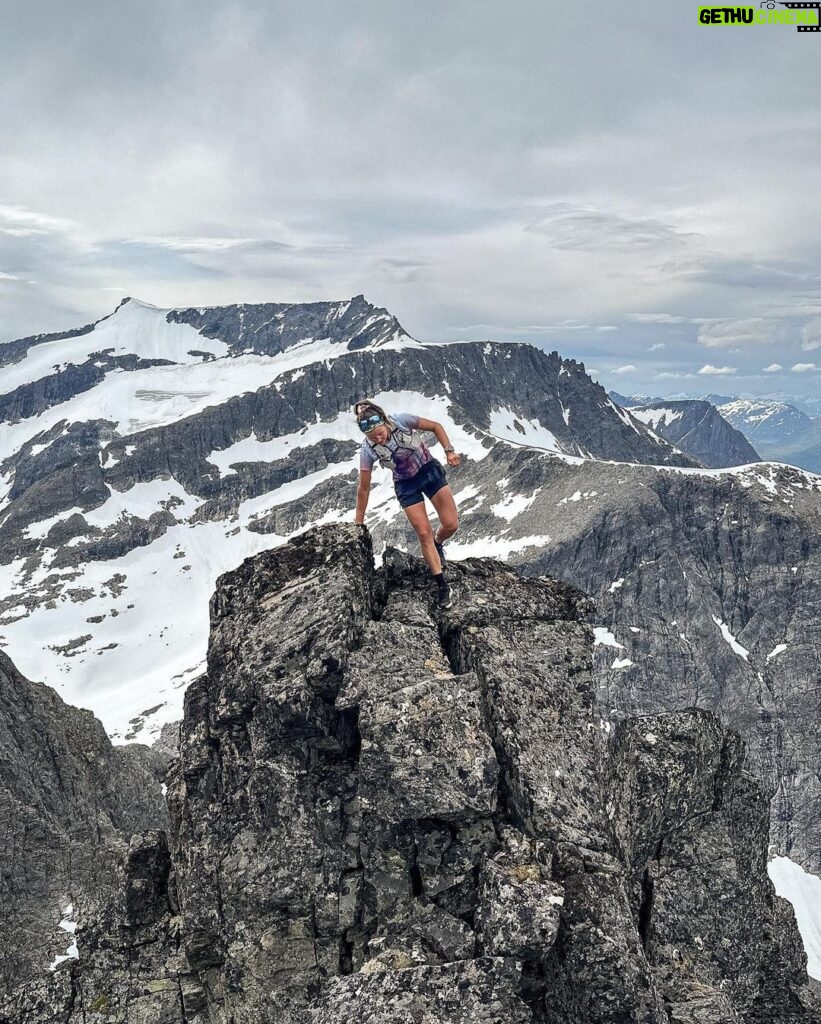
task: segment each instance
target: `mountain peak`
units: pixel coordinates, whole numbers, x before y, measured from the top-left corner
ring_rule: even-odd
[[[168,772],[169,820],[135,836],[153,813],[147,798],[122,811],[121,785],[159,790],[149,750],[113,751],[93,719],[74,738],[92,770],[65,748],[66,725],[91,716],[25,693],[33,685],[14,677],[17,693],[5,693],[6,659],[0,656],[0,745],[20,716],[19,699],[36,719],[23,728],[24,757],[13,740],[0,777],[0,795],[24,793],[30,807],[49,807],[48,832],[10,815],[11,840],[28,855],[10,863],[16,884],[6,901],[5,938],[14,955],[0,963],[0,1010],[9,1024],[81,1023],[91,1011],[115,1020],[274,1020],[384,1024],[408,1019],[485,1024],[586,1024],[598,1020],[668,1020],[734,1020],[754,1003],[762,1020],[816,1021],[792,912],[774,897],[765,868],[768,833],[763,794],[745,772],[743,743],[708,712],[695,709],[610,723],[596,720],[589,600],[571,586],[551,578],[528,579],[492,559],[468,559],[452,566],[453,609],[439,613],[429,571],[422,561],[390,548],[377,570],[367,529],[350,524],[314,528],[282,547],[259,553],[219,578],[211,603],[208,669],[188,688],[176,759]],[[111,811],[102,836],[77,822],[102,820],[99,800],[82,785],[100,766]],[[28,884],[32,867],[47,857],[51,887]],[[87,866],[94,841],[108,869],[104,883]],[[65,933],[51,971],[42,970],[60,928]],[[82,784],[63,787],[60,769]]]

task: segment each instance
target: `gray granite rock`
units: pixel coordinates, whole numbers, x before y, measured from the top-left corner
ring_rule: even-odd
[[[187,961],[202,979],[209,1019],[314,1021],[497,1020],[572,1022],[685,1020],[742,1019],[759,1003],[777,1013],[794,1003],[800,1020],[814,1020],[801,958],[766,875],[766,799],[742,768],[742,744],[706,712],[625,722],[611,748],[596,716],[587,599],[556,581],[524,579],[504,566],[479,559],[453,566],[454,609],[439,616],[424,568],[399,552],[388,552],[382,572],[372,570],[367,533],[355,526],[317,529],[223,577],[214,596],[208,674],[189,691],[171,797],[174,843]],[[661,835],[671,849],[670,879],[656,876]],[[773,971],[767,990],[756,979]],[[751,938],[764,918],[766,934]]]
[[[169,768],[170,839],[154,828],[139,791],[121,790],[110,747],[88,745],[100,726],[41,688],[13,680],[18,694],[34,693],[53,713],[27,742],[27,759],[51,778],[55,735],[79,714],[87,731],[72,738],[98,767],[71,769],[79,833],[38,832],[39,808],[24,833],[33,854],[86,850],[88,807],[105,843],[53,894],[77,896],[79,956],[40,976],[19,958],[6,982],[4,1021],[127,1024],[328,1024],[332,1021],[525,1024],[667,1024],[671,1021],[816,1022],[820,1019],[790,908],[775,895],[767,876],[768,798],[745,769],[743,743],[708,712],[696,710],[626,720],[608,732],[596,709],[589,599],[559,580],[525,578],[501,563],[471,559],[451,566],[454,608],[440,614],[428,572],[419,561],[393,550],[375,570],[367,530],[350,525],[314,529],[221,577],[213,597],[207,671],[187,691],[178,757]],[[30,768],[18,759],[2,775],[8,792],[35,792],[61,809],[67,799],[58,786],[32,788]],[[151,751],[117,761],[145,771]],[[121,797],[101,820],[99,792]],[[7,934],[25,935],[26,905]],[[2,750],[16,750],[13,730],[4,736]]]
[[[0,901],[3,907],[3,954],[0,958],[0,1020],[29,1021],[65,1020],[77,998],[77,977],[91,955],[94,934],[106,921],[122,890],[129,846],[143,831],[168,825],[160,786],[168,759],[144,746],[113,747],[93,714],[66,705],[51,688],[22,677],[4,653],[0,652],[0,857]]]

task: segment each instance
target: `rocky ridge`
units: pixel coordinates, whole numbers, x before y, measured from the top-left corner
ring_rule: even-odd
[[[168,760],[147,746],[112,747],[99,721],[89,712],[67,706],[50,687],[23,678],[4,653],[0,652],[0,904],[3,908],[2,953],[0,960],[0,1020],[51,1020],[51,1016],[35,1016],[56,996],[70,1002],[75,997],[70,965],[87,956],[86,934],[108,918],[119,896],[130,842],[147,830],[167,828],[167,813],[160,789]]]
[[[260,1024],[275,1019],[283,1024],[490,1022],[707,1024],[819,1021],[791,909],[775,896],[766,874],[767,798],[743,766],[743,744],[708,712],[695,710],[623,721],[612,734],[596,711],[588,599],[552,579],[526,579],[499,562],[472,559],[453,568],[454,609],[438,617],[426,569],[399,551],[389,551],[377,571],[366,529],[339,525],[310,531],[285,546],[256,556],[221,578],[212,601],[208,672],[187,690],[179,759],[169,772],[170,842],[157,832],[132,841],[109,918],[77,933],[85,955],[60,965],[52,977],[25,984],[7,1021],[125,1024]]]

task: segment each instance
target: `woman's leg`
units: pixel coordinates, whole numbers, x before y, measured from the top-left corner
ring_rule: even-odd
[[[437,575],[442,572],[441,562],[435,547],[433,530],[425,507],[424,499],[416,504],[403,508],[419,539],[423,556],[433,575]]]
[[[430,499],[438,514],[440,525],[436,532],[436,541],[442,543],[455,533],[459,525],[458,513],[450,487],[446,485],[439,489]]]

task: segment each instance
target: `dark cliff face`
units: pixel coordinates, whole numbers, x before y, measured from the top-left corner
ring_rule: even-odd
[[[204,337],[226,342],[233,355],[251,351],[271,355],[279,353],[308,339],[327,339],[330,343],[343,345],[351,351],[371,346],[378,347],[407,336],[397,319],[384,308],[373,306],[360,294],[345,302],[283,303],[248,304],[169,311],[168,322],[188,324],[201,332]]]
[[[708,401],[663,401],[653,404],[630,408],[630,413],[671,444],[690,455],[704,466],[717,468],[745,465],[760,461],[760,457],[743,433],[724,419],[719,411]]]
[[[212,601],[208,671],[188,691],[178,760],[169,771],[170,837],[154,830],[121,843],[112,885],[100,891],[92,919],[81,914],[76,935],[80,953],[43,978],[30,971],[7,993],[4,1021],[127,1024],[308,1024],[429,1022],[433,1024],[587,1024],[817,1021],[791,908],[775,897],[766,875],[767,805],[761,791],[743,768],[743,744],[709,713],[696,711],[627,720],[611,735],[596,710],[588,600],[573,588],[549,579],[525,579],[502,563],[472,559],[453,568],[454,609],[437,616],[428,573],[419,561],[393,550],[376,571],[367,530],[349,525],[312,530],[286,546],[257,556],[221,578]]]
[[[108,915],[121,887],[124,856],[132,837],[148,829],[165,827],[167,820],[161,787],[167,760],[147,747],[112,747],[99,721],[91,713],[67,706],[51,688],[24,679],[0,651],[0,902],[3,908],[3,952],[0,961],[0,1019],[38,1020],[36,1007],[55,990],[70,997],[71,987],[65,967],[59,978],[48,971],[54,962],[74,963],[71,945],[82,959],[88,954],[84,934]]]
[[[389,552],[383,573],[373,572],[367,535],[356,527],[314,530],[286,547],[257,557],[221,579],[213,601],[208,673],[188,691],[179,765],[170,792],[176,865],[189,966],[203,977],[205,1002],[216,1020],[405,1021],[601,1021],[812,1020],[792,917],[774,896],[766,874],[767,807],[759,788],[743,770],[741,742],[704,711],[633,720],[622,725],[611,748],[595,708],[588,602],[578,592],[549,580],[525,580],[497,562],[470,562],[454,567],[455,608],[437,620],[427,577],[414,560]]]

